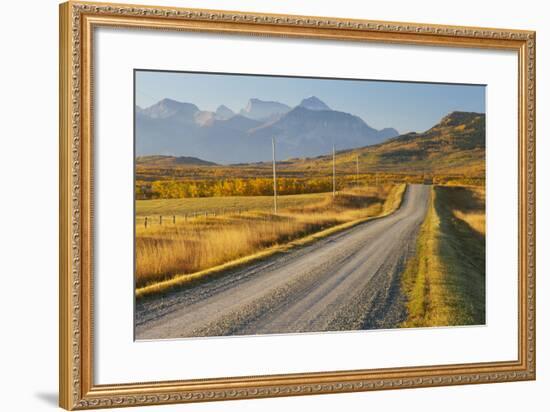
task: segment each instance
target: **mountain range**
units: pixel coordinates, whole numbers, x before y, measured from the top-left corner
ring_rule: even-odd
[[[485,113],[455,111],[444,116],[440,121],[425,132],[404,134],[375,145],[336,151],[336,167],[338,173],[355,174],[358,162],[360,173],[373,172],[416,174],[427,173],[449,175],[461,175],[479,178],[485,178]],[[277,162],[278,171],[283,175],[315,175],[332,172],[332,154],[306,158],[295,158]],[[179,156],[146,156],[137,158],[137,166],[143,168],[164,169],[203,166],[221,167],[201,159]],[[241,166],[245,168],[253,166],[255,175],[271,176],[271,161],[247,165],[234,165],[223,170],[235,169]],[[193,173],[198,173],[195,168]]]
[[[245,107],[236,113],[222,104],[214,111],[206,111],[191,103],[178,101],[166,98],[147,108],[136,107],[135,129],[136,139],[136,152],[137,156],[156,155],[189,156],[223,164],[256,162],[265,161],[271,158],[271,139],[275,137],[277,144],[277,155],[278,159],[315,157],[330,152],[334,143],[339,150],[368,146],[380,143],[399,134],[394,128],[387,128],[380,130],[371,127],[362,119],[355,115],[331,109],[328,105],[313,95],[302,100],[300,104],[294,107],[275,101],[266,101],[255,98],[250,99]]]

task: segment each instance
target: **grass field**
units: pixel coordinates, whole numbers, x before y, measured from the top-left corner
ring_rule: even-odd
[[[138,201],[141,216],[153,212],[171,214],[187,213],[190,207],[200,210],[234,204],[249,211],[238,213],[228,213],[216,216],[200,217],[146,227],[140,223],[136,227],[136,288],[140,288],[179,277],[206,271],[213,267],[249,258],[269,250],[274,250],[291,242],[339,225],[391,212],[400,205],[405,185],[384,185],[376,187],[363,187],[339,193],[335,198],[328,194],[286,196],[279,199],[279,214],[272,214],[272,197],[209,198],[151,201]]]
[[[408,299],[408,319],[403,323],[404,327],[466,325],[485,324],[485,188],[433,186],[429,211],[419,233],[415,258],[408,260],[402,280],[402,287]]]
[[[455,217],[465,222],[469,227],[480,235],[485,236],[485,187],[469,187],[467,188],[456,188],[453,190],[448,190],[447,193],[449,200],[455,206],[452,211],[454,216]]]
[[[191,216],[196,213],[218,213],[218,214],[251,210],[270,212],[273,208],[273,197],[269,196],[229,196],[225,197],[193,198],[167,199],[136,200],[136,216],[140,222],[146,216],[156,216],[160,215],[169,216]],[[324,193],[309,194],[278,196],[277,202],[280,209],[292,207],[298,207],[318,202],[326,198],[328,194]]]

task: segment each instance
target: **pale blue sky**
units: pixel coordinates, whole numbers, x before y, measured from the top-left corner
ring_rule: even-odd
[[[393,127],[401,133],[412,131],[420,132],[428,129],[451,111],[464,111],[485,112],[485,85],[462,85],[362,80],[352,80],[241,75],[146,71],[138,70],[136,74],[136,104],[144,108],[153,104],[164,98],[169,98],[183,102],[193,103],[203,110],[213,111],[222,103],[237,113],[244,106],[250,98],[279,101],[292,107],[300,103],[303,98],[316,96],[333,109],[357,115],[373,128]]]

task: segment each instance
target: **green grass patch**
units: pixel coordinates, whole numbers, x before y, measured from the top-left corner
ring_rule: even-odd
[[[408,261],[402,280],[402,288],[407,298],[408,319],[400,326],[410,327],[476,325],[485,323],[485,236],[471,227],[465,220],[456,217],[456,210],[477,208],[476,213],[484,212],[484,198],[481,203],[478,196],[475,204],[471,202],[472,197],[465,195],[469,188],[434,186],[432,190],[429,209],[421,228],[417,242],[415,256]]]

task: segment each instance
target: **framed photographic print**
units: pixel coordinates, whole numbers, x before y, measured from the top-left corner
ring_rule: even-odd
[[[535,378],[535,32],[527,31],[97,3],[70,2],[60,5],[60,405],[67,409],[80,409],[531,380]]]

